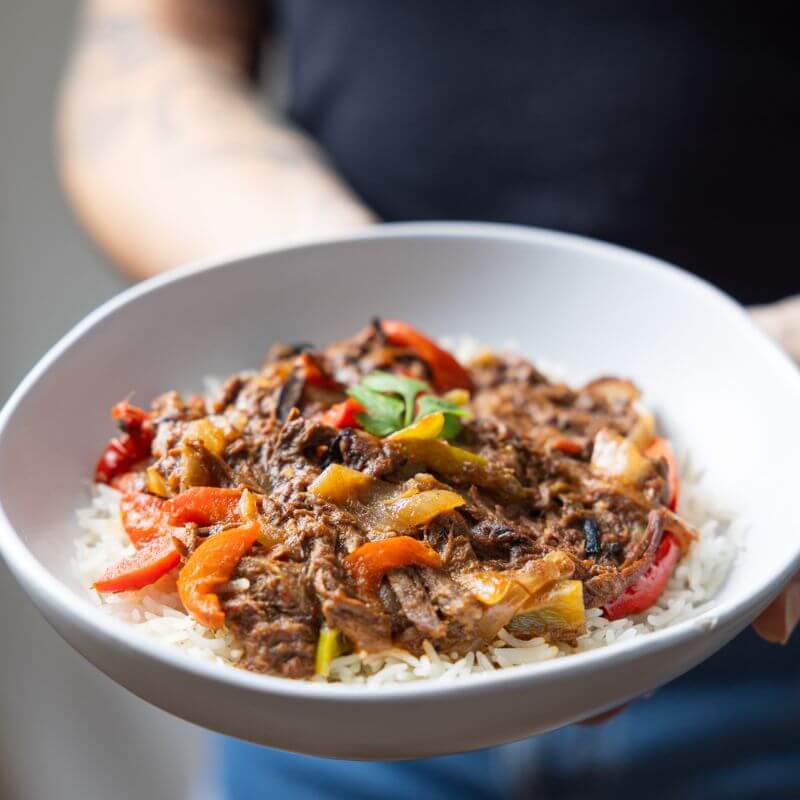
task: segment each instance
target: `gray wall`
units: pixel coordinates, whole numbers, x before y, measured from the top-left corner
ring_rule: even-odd
[[[0,797],[4,800],[157,800],[182,797],[199,738],[198,730],[144,704],[112,683],[64,644],[49,628],[0,564]],[[125,284],[95,252],[71,218],[59,192],[52,158],[52,118],[54,97],[70,39],[75,3],[71,0],[0,0],[0,403],[4,400],[38,357],[91,308],[121,289]]]

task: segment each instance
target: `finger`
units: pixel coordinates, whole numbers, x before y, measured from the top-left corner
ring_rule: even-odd
[[[585,726],[592,726],[604,723],[622,712],[626,707],[625,705],[618,707],[604,713],[578,723]]]
[[[800,581],[796,578],[781,594],[758,618],[753,624],[756,633],[770,643],[786,644],[800,621]]]
[[[800,296],[794,296],[778,302],[767,305],[750,307],[749,310],[752,320],[780,344],[796,361],[800,362]]]

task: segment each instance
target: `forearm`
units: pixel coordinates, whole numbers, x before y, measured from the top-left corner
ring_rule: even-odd
[[[64,186],[81,220],[116,261],[138,275],[150,274],[186,262],[262,246],[273,246],[354,228],[371,221],[371,215],[333,172],[316,146],[307,137],[277,120],[255,100],[243,75],[243,55],[233,46],[196,44],[171,32],[158,4],[131,0],[99,0],[88,7],[76,55],[65,84],[59,117],[58,149]]]

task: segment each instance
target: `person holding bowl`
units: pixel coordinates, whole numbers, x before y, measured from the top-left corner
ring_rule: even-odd
[[[362,0],[276,2],[273,7],[254,0],[86,0],[58,115],[58,151],[64,187],[78,216],[115,264],[137,279],[189,262],[344,233],[380,220],[477,219],[557,228],[613,241],[679,263],[751,305],[753,317],[800,360],[800,302],[795,272],[786,268],[795,229],[787,182],[796,169],[798,53],[782,11],[724,6],[625,2],[603,10],[581,4],[442,2],[393,4]],[[799,651],[766,644],[787,642],[800,617],[799,575],[746,633],[684,677],[601,726],[574,727],[495,750],[404,764],[331,762],[286,754],[220,739],[215,787],[220,797],[458,797],[573,796],[591,783],[593,798],[617,797],[646,780],[648,797],[800,797]],[[283,44],[289,51],[289,113],[257,93]]]

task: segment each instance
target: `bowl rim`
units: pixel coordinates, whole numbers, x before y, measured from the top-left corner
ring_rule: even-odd
[[[118,650],[133,650],[137,656],[152,659],[165,668],[185,673],[195,678],[225,683],[231,688],[306,700],[371,704],[414,697],[444,696],[480,690],[502,691],[523,684],[543,683],[556,674],[565,680],[610,662],[620,664],[635,660],[638,656],[670,649],[699,637],[718,626],[734,626],[767,604],[800,567],[800,539],[793,555],[759,587],[744,589],[739,596],[706,608],[695,617],[639,637],[562,658],[462,677],[452,681],[425,680],[375,685],[312,682],[251,673],[243,669],[200,660],[175,647],[146,636],[125,623],[105,614],[53,576],[25,545],[7,517],[0,494],[0,550],[13,574],[40,608],[56,609],[71,625],[109,642]],[[715,302],[722,313],[740,318],[744,332],[770,361],[774,371],[795,388],[800,400],[800,371],[783,351],[748,319],[744,308],[721,290],[702,279],[660,259],[621,246],[573,234],[532,227],[494,223],[462,222],[384,223],[352,233],[276,248],[258,248],[196,262],[146,280],[122,291],[85,316],[39,359],[8,399],[0,413],[0,444],[15,412],[46,370],[77,342],[117,310],[168,285],[190,280],[203,272],[229,268],[251,258],[295,251],[323,250],[331,244],[388,239],[475,239],[555,245],[564,250],[614,259],[617,264],[628,270],[654,269]]]

